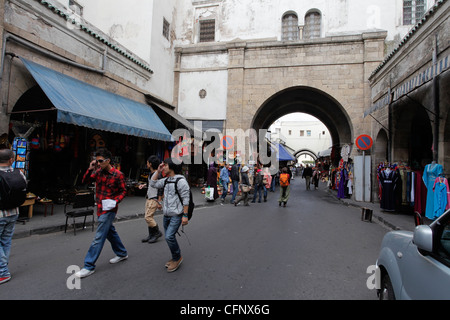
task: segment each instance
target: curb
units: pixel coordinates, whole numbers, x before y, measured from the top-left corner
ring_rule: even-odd
[[[401,230],[403,229],[399,227],[390,222],[383,217],[377,212],[373,210],[373,215],[375,222],[380,224],[394,231]],[[344,205],[362,209],[363,208],[367,207],[367,206],[363,204],[359,204],[348,201],[348,199],[341,199],[337,198],[337,196],[333,194],[331,190],[327,190],[328,193],[334,198]],[[373,204],[372,201],[370,204],[374,205]]]
[[[21,239],[29,237],[36,235],[44,235],[54,233],[63,232],[65,228],[65,224],[57,224],[59,225],[49,226],[19,231],[15,231],[12,239]],[[138,213],[136,214],[132,214],[121,216],[120,214],[116,218],[114,222],[118,223],[132,220],[143,219],[145,214],[143,213]],[[213,207],[221,204],[216,202],[210,204],[206,203],[203,203],[195,205],[195,209],[207,207]],[[69,222],[67,229],[67,233],[73,232],[73,225]],[[85,228],[86,230],[92,227],[92,221],[86,221]],[[76,225],[77,231],[82,227],[83,223],[78,221],[75,225]],[[162,211],[157,211],[154,216],[158,216],[162,215]],[[15,223],[20,223],[19,221]],[[93,223],[96,224],[96,222]]]

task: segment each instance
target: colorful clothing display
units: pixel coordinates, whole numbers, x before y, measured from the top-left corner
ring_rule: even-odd
[[[397,191],[401,183],[401,179],[399,174],[396,171],[389,168],[385,169],[380,171],[378,175],[378,179],[380,184],[381,192],[381,197],[380,206],[382,210],[389,211],[396,211],[396,205]]]
[[[440,217],[446,210],[450,209],[450,190],[447,179],[443,177],[438,177],[435,181],[433,188],[434,196],[434,204],[433,217],[430,219],[436,219]]]
[[[423,180],[427,189],[426,210],[425,214],[428,219],[434,220],[435,215],[434,206],[435,201],[434,196],[433,188],[435,183],[436,178],[443,173],[443,168],[440,164],[433,162],[425,167],[423,176]]]

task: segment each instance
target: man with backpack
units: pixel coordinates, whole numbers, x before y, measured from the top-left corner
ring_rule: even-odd
[[[284,167],[281,172],[280,177],[280,191],[279,206],[283,205],[285,208],[288,201],[290,193],[290,179],[291,177],[286,167]]]
[[[165,265],[169,273],[176,271],[180,266],[183,260],[180,248],[176,238],[176,235],[180,226],[186,226],[189,222],[189,214],[192,214],[193,202],[188,182],[181,174],[181,165],[175,164],[171,158],[169,158],[159,165],[158,169],[153,175],[150,181],[150,187],[158,189],[164,188],[163,212],[164,214],[163,223],[165,234],[165,238],[171,252],[172,258]],[[164,171],[166,178],[158,180],[159,175]]]
[[[19,215],[19,211],[18,207],[26,200],[26,188],[27,186],[26,179],[22,172],[18,170],[13,170],[12,166],[15,156],[14,152],[8,149],[2,149],[0,152],[0,234],[0,284],[10,281],[11,277],[8,267],[12,238],[15,228],[15,224]]]

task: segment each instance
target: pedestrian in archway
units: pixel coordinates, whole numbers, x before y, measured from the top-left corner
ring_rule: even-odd
[[[228,187],[230,180],[229,168],[229,164],[227,162],[222,169],[220,171],[220,182],[222,186],[222,193],[221,202],[223,203],[228,193]]]
[[[289,199],[290,191],[290,173],[289,175],[288,170],[285,166],[281,171],[280,178],[280,191],[279,206],[283,205],[285,208]]]
[[[211,163],[208,170],[207,179],[207,186],[208,186],[214,189],[214,197],[212,201],[215,201],[219,196],[217,185],[217,179],[218,181],[217,174],[217,170],[216,165],[215,163]]]
[[[306,166],[303,171],[302,178],[305,178],[306,188],[306,190],[310,190],[310,185],[312,174],[312,167],[311,169],[310,165],[306,165]]]
[[[239,174],[239,165],[237,161],[236,162],[232,167],[231,170],[231,178],[233,187],[233,191],[232,198],[230,203],[233,204],[234,204],[236,197],[237,194],[239,190],[239,179],[240,181]]]
[[[256,202],[257,194],[259,195],[258,203],[261,203],[262,192],[264,187],[263,183],[263,179],[262,170],[258,168],[255,170],[254,183],[254,195],[252,203],[254,203]]]
[[[263,171],[263,183],[264,189],[263,188],[264,197],[264,202],[268,202],[267,201],[268,190],[270,189],[272,182],[272,177],[271,175],[268,167],[265,167]]]
[[[241,197],[237,200],[235,201],[234,205],[237,206],[243,199],[244,203],[244,206],[249,206],[248,201],[248,197],[250,189],[250,183],[248,175],[249,168],[245,165],[241,170],[241,189],[242,193]]]

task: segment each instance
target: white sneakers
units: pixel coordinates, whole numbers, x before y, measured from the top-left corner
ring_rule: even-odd
[[[128,259],[128,255],[124,257],[121,257],[117,256],[113,258],[109,261],[111,264],[115,264],[124,260]]]
[[[76,273],[75,272],[75,276],[79,278],[83,278],[87,277],[95,272],[95,270],[89,270],[84,268],[82,269]]]
[[[76,277],[80,278],[84,278],[89,276],[95,272],[95,270],[89,270],[85,268],[82,269],[76,273],[75,274]],[[115,264],[125,260],[128,259],[128,256],[122,257],[117,256],[109,260],[110,264]]]

